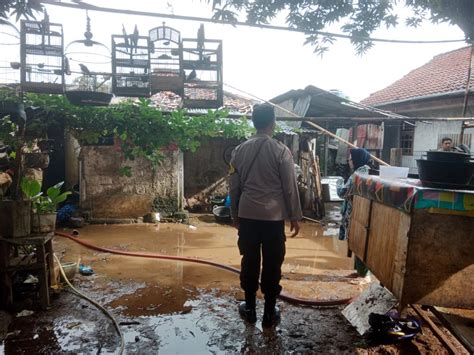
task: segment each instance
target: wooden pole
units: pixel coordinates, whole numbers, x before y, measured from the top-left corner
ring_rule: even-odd
[[[397,166],[402,166],[402,155],[403,149],[401,148],[392,148],[390,151],[390,165]]]
[[[469,97],[470,92],[471,80],[472,60],[474,53],[474,44],[471,44],[470,50],[470,54],[469,65],[467,75],[467,80],[464,99],[462,116],[464,117],[466,116]],[[464,136],[465,122],[463,122],[461,127],[460,138],[460,144],[463,144]]]
[[[324,217],[325,214],[324,203],[322,196],[322,191],[321,176],[318,157],[314,154],[312,150],[309,148],[310,157],[312,165],[313,176],[315,184],[316,196],[316,200],[315,198],[316,204],[315,208],[316,215],[320,218]]]

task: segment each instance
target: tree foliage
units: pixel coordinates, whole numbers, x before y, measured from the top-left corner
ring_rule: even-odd
[[[358,52],[363,53],[374,44],[370,37],[377,28],[384,27],[390,28],[399,25],[400,19],[396,12],[398,4],[402,4],[411,11],[411,15],[405,20],[406,25],[415,27],[425,20],[429,20],[434,23],[446,22],[458,26],[463,30],[467,41],[474,41],[474,0],[202,0],[213,4],[214,14],[213,19],[233,23],[237,22],[239,13],[245,13],[247,22],[255,24],[269,24],[279,14],[285,14],[287,24],[290,28],[302,31],[307,34],[307,43],[314,45],[316,52],[323,53],[334,40],[334,36],[319,33],[332,24],[338,23],[342,32],[350,37]],[[22,17],[34,17],[35,12],[42,10],[41,0],[0,0],[0,18],[7,18],[11,16]]]
[[[429,20],[434,23],[446,22],[459,26],[464,32],[467,40],[474,40],[474,22],[471,18],[474,14],[474,0],[326,0],[208,0],[213,6],[215,12],[214,19],[232,22],[238,21],[236,13],[245,13],[247,22],[255,24],[268,24],[279,14],[285,14],[287,25],[291,28],[303,31],[307,34],[307,43],[314,44],[316,52],[323,53],[334,39],[331,35],[317,33],[323,31],[329,25],[338,23],[342,32],[350,36],[352,42],[356,47],[357,52],[363,53],[374,44],[369,37],[379,27],[394,27],[399,25],[400,19],[396,12],[396,4],[403,4],[411,10],[411,15],[405,20],[406,25],[415,27],[425,20]]]
[[[174,150],[178,148],[184,151],[195,151],[203,140],[215,137],[244,138],[248,136],[254,131],[249,124],[248,119],[244,117],[240,119],[229,119],[227,110],[210,110],[206,113],[198,116],[191,116],[184,110],[177,110],[166,114],[154,107],[149,99],[141,99],[135,102],[129,100],[118,104],[105,107],[77,106],[70,104],[64,96],[27,93],[25,103],[28,108],[34,108],[34,113],[30,113],[26,125],[25,137],[31,140],[37,138],[46,138],[47,132],[52,128],[68,129],[83,144],[96,144],[101,137],[115,137],[120,143],[120,147],[126,159],[131,160],[141,157],[150,161],[153,166],[157,166],[164,156],[163,152],[170,149]],[[0,140],[9,142],[14,140],[18,134],[18,128],[11,120],[3,118],[0,122]]]
[[[0,0],[0,18],[8,19],[10,17],[15,16],[17,21],[23,16],[27,18],[34,18],[35,12],[41,11],[43,7],[40,0]]]

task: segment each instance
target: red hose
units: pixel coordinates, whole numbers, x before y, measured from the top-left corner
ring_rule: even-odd
[[[140,252],[135,252],[125,251],[101,247],[95,245],[79,239],[66,233],[55,232],[56,235],[67,238],[81,245],[93,250],[115,254],[128,256],[148,258],[185,261],[186,262],[191,262],[209,265],[239,274],[240,274],[240,270],[236,268],[222,264],[207,260],[190,257],[183,257],[152,253]],[[347,304],[351,302],[352,298],[339,299],[335,300],[318,300],[295,297],[282,292],[279,296],[279,298],[290,303],[311,306],[334,306]]]

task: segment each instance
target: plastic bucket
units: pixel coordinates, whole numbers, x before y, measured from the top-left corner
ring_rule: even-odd
[[[405,167],[387,166],[380,166],[380,177],[383,178],[393,179],[398,178],[408,178],[409,168]]]

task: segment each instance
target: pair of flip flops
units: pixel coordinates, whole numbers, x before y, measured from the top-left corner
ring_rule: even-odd
[[[418,320],[412,319],[406,319],[396,318],[387,314],[381,314],[371,313],[369,316],[369,323],[375,335],[377,335],[389,340],[397,341],[411,339],[421,332],[421,326]]]

